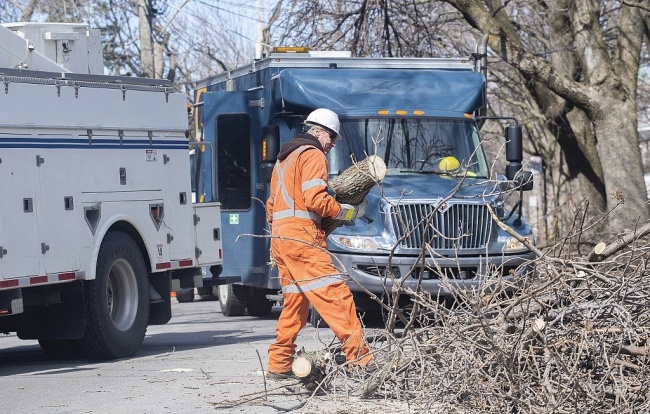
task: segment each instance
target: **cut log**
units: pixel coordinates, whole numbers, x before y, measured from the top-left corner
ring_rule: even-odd
[[[292,373],[301,380],[300,381],[308,387],[313,387],[320,384],[321,381],[325,378],[328,364],[330,364],[331,356],[328,352],[320,351],[297,354],[292,364]]]
[[[329,181],[329,185],[335,191],[335,199],[340,203],[356,205],[362,202],[374,185],[385,177],[387,168],[383,160],[379,157],[375,155],[371,155],[363,160],[354,164],[342,172],[341,174]],[[321,226],[327,235],[335,229],[343,224],[344,221],[328,217],[323,219]]]
[[[602,254],[605,250],[607,246],[605,242],[598,242],[594,247],[587,257],[587,261],[592,262],[602,261]]]
[[[312,371],[312,363],[305,357],[296,357],[292,365],[292,370],[294,374],[299,378],[305,378],[309,377]]]
[[[647,223],[642,226],[632,231],[626,233],[613,242],[603,247],[603,242],[597,244],[587,257],[587,261],[592,262],[599,262],[608,258],[617,253],[625,248],[630,246],[635,243],[637,239],[644,237],[650,233],[650,223]]]

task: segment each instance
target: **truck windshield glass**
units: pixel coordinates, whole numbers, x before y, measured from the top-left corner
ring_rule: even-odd
[[[387,175],[466,173],[471,177],[488,177],[488,168],[475,122],[468,120],[459,120],[428,118],[370,118],[368,119],[343,119],[341,125],[342,140],[338,141],[335,148],[330,152],[329,159],[330,174],[336,175],[352,165],[351,154],[359,161],[370,155],[379,155],[388,167]],[[446,157],[454,157],[458,162],[451,159]]]

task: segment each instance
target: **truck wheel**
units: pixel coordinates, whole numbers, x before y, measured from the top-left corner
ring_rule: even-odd
[[[184,289],[177,291],[176,292],[176,297],[178,302],[181,303],[185,303],[194,301],[194,290],[193,288],[191,289]]]
[[[147,272],[144,260],[138,246],[128,234],[121,232],[109,232],[101,244],[97,262],[96,279],[86,282],[84,289],[85,296],[86,332],[79,342],[82,350],[87,356],[97,359],[112,359],[132,356],[141,346],[146,332],[149,313],[148,286]]]
[[[77,340],[64,339],[60,340],[44,340],[42,339],[38,341],[41,348],[48,357],[58,360],[75,359],[84,354],[81,351]]]
[[[258,288],[251,288],[253,293],[248,299],[247,304],[248,315],[252,316],[261,317],[268,316],[271,312],[274,303],[266,298],[266,290]]]
[[[227,284],[223,285],[219,285],[219,295],[220,307],[224,316],[240,316],[244,315],[248,296],[248,287],[234,284]]]

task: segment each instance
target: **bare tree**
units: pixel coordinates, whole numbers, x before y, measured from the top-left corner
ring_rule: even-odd
[[[358,55],[405,56],[445,56],[471,53],[473,40],[489,32],[491,92],[499,99],[491,101],[491,110],[497,114],[513,114],[522,120],[531,138],[526,150],[543,156],[548,164],[551,203],[557,206],[567,203],[576,207],[581,199],[589,199],[591,208],[604,213],[625,197],[625,204],[609,215],[613,232],[642,223],[650,217],[646,198],[637,128],[637,81],[644,36],[647,42],[648,13],[638,2],[611,0],[597,2],[560,0],[555,2],[474,0],[368,2],[363,0],[306,2],[295,0],[285,7],[277,26],[281,32],[274,36],[278,43],[293,42],[317,48],[348,49]]]
[[[606,205],[601,207],[610,208],[625,197],[625,207],[612,212],[609,220],[615,230],[635,226],[638,221],[645,222],[650,216],[647,204],[637,129],[637,77],[643,40],[645,11],[614,2],[558,1],[541,10],[539,3],[519,2],[515,5],[506,7],[499,1],[480,2],[451,0],[447,2],[458,9],[473,26],[490,35],[489,43],[491,48],[527,80],[530,91],[565,153],[568,165],[583,173],[594,189],[603,195]],[[525,11],[545,18],[537,19],[544,22],[533,37],[531,33],[522,33],[517,26],[518,14]],[[539,54],[529,46],[539,42],[545,45],[544,54]],[[529,41],[522,34],[530,35],[535,41]],[[625,160],[625,169],[620,163]]]

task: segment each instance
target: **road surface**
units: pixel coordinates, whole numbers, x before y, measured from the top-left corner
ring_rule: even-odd
[[[282,411],[274,407],[293,407],[304,403],[308,398],[304,391],[287,392],[286,388],[277,391],[277,382],[265,384],[262,371],[266,366],[266,349],[275,337],[275,325],[281,308],[276,307],[269,318],[239,317],[229,318],[222,316],[217,301],[200,301],[180,304],[173,300],[172,310],[174,315],[167,325],[149,327],[143,345],[134,357],[110,362],[99,362],[85,359],[62,361],[51,360],[41,350],[37,341],[21,341],[14,335],[0,335],[0,398],[5,413],[37,413],[42,414],[65,413],[227,413],[277,413]],[[354,405],[354,410],[349,404],[349,395],[342,399],[338,397],[331,401],[331,395],[324,401],[312,398],[299,412],[320,413],[369,412],[388,412],[386,404],[380,401]],[[298,344],[309,350],[321,349],[334,338],[329,329],[315,329],[308,325],[300,334]]]

